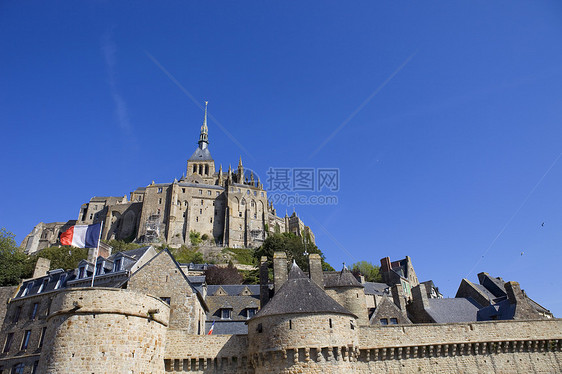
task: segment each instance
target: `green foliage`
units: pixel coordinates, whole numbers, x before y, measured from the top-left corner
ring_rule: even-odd
[[[222,248],[222,253],[228,254],[232,256],[235,261],[240,264],[253,265],[256,263],[254,255],[254,250],[249,248]]]
[[[380,274],[380,267],[372,264],[372,263],[365,261],[360,261],[352,265],[352,271],[354,274],[359,273],[364,276],[366,281],[371,282],[383,282],[382,274]]]
[[[242,275],[233,265],[231,261],[227,267],[209,266],[205,272],[206,279],[206,283],[215,285],[224,284],[241,284],[243,279]]]
[[[32,257],[33,264],[35,264],[39,256],[51,260],[50,269],[61,269],[68,270],[77,268],[79,262],[84,259],[87,259],[88,255],[88,249],[84,248],[77,248],[69,246],[51,247],[45,248],[35,253]]]
[[[0,228],[0,286],[6,286],[17,285],[22,278],[27,278],[31,276],[33,271],[33,265],[21,248],[18,247],[15,241],[15,235],[4,228]]]
[[[292,233],[286,233],[278,234],[276,233],[266,238],[262,246],[253,253],[257,263],[262,256],[266,256],[271,264],[274,252],[279,251],[285,251],[287,255],[288,261],[290,263],[294,260],[303,271],[308,271],[308,256],[305,255],[305,246],[302,238]],[[306,243],[306,250],[309,254],[316,253],[321,256],[323,269],[328,270],[333,268],[325,262],[325,257],[321,251],[312,243]]]
[[[194,246],[198,246],[203,240],[200,233],[195,231],[191,231],[189,235],[190,240],[192,245]]]
[[[207,241],[209,238],[208,234],[203,234],[201,237],[202,241]]]
[[[181,263],[205,263],[202,253],[196,249],[192,248],[183,245],[179,248],[175,249],[171,248],[169,249],[172,254],[176,260]]]
[[[122,240],[117,240],[113,239],[111,240],[101,240],[105,243],[109,245],[113,248],[113,253],[117,252],[130,250],[139,248],[143,246],[143,245]]]

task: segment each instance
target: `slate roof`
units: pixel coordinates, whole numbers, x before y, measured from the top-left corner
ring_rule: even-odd
[[[390,293],[389,290],[389,286],[385,283],[369,282],[367,282],[363,283],[365,295],[377,295],[382,296]]]
[[[326,288],[343,287],[352,287],[363,288],[363,286],[348,269],[344,266],[341,272],[337,273],[330,273],[324,274],[324,285]]]
[[[266,316],[289,314],[320,313],[334,313],[347,315],[357,317],[334,300],[329,296],[317,285],[307,277],[297,265],[294,263],[288,275],[288,280],[280,288],[273,297],[253,318],[260,318]]]
[[[476,302],[471,299],[463,298],[444,298],[440,299],[428,299],[429,308],[425,309],[432,319],[437,323],[469,322],[477,321],[478,320],[477,316],[479,308]]]
[[[207,321],[217,320],[221,320],[221,309],[231,309],[231,321],[246,321],[247,317],[247,309],[250,308],[252,309],[259,308],[259,297],[253,296],[227,296],[223,295],[217,296],[212,296],[207,294],[206,300],[209,310],[207,317]]]
[[[230,296],[236,296],[240,295],[244,288],[248,288],[252,295],[259,296],[260,294],[260,285],[207,285],[207,294],[211,296],[215,294],[220,287]]]
[[[209,150],[208,148],[202,149],[198,146],[195,151],[188,160],[189,161],[209,161],[213,160]]]
[[[213,335],[231,335],[242,334],[244,335],[248,333],[248,327],[244,321],[215,321],[215,326],[213,331]],[[206,321],[205,326],[205,334],[207,334],[212,325],[213,321]]]
[[[515,312],[515,304],[510,304],[509,300],[504,300],[497,303],[483,308],[478,311],[478,321],[501,320],[506,320],[513,319]]]

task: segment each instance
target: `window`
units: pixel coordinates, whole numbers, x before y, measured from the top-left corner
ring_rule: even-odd
[[[182,188],[182,193],[185,193],[186,189],[185,191],[185,188]]]
[[[181,208],[181,202],[178,198],[176,205],[177,203],[177,206],[180,206]]]
[[[41,333],[38,347],[41,348],[43,345],[44,340],[47,327],[43,327]]]
[[[15,365],[14,365],[12,369],[11,374],[23,374],[24,372],[25,367],[24,363],[19,363]]]
[[[355,328],[354,321],[352,320],[350,320],[350,326],[351,330],[354,330]]]
[[[183,212],[183,216],[185,219],[186,215],[186,212]]]
[[[398,324],[397,318],[390,318],[390,324]]]
[[[329,320],[329,327],[332,328],[333,328],[333,323],[331,317]]]
[[[187,201],[184,201],[184,206],[186,206],[187,208],[188,204]]]
[[[37,370],[39,362],[38,360],[34,362],[31,374],[36,374],[37,372]]]
[[[93,215],[92,212],[89,216],[89,219],[92,220],[93,219]]]
[[[263,331],[263,327],[261,323],[259,323],[257,327],[257,331],[258,333],[262,333]]]
[[[210,221],[211,224],[213,222],[213,218],[211,216]]]
[[[289,320],[289,329],[292,329],[292,320]]]
[[[79,268],[78,280],[79,279],[84,278],[85,276],[85,266],[83,266]]]
[[[33,285],[33,283],[28,283],[24,289],[21,295],[21,297],[23,297],[29,294],[29,292],[30,292]]]
[[[202,214],[202,209],[200,209],[200,214]]]
[[[113,271],[116,272],[120,271],[121,269],[121,260],[122,262],[121,258],[117,259],[116,259],[114,263],[114,267]]]
[[[196,217],[196,222],[198,222],[198,217]]]
[[[34,303],[30,314],[30,319],[33,320],[34,320],[37,314],[39,303]]]
[[[5,353],[9,352],[13,339],[13,333],[9,333],[6,338],[5,344],[4,346],[3,353]]]
[[[382,319],[380,319],[380,324],[383,325],[388,325],[388,319],[384,318]]]
[[[212,191],[209,190],[207,191],[209,196],[212,194]]]
[[[202,206],[204,205],[204,201],[202,198],[200,204]]]
[[[256,314],[257,308],[248,308],[247,311],[247,319],[251,318]]]
[[[162,204],[162,198],[159,198],[158,203],[161,204]]]
[[[26,330],[24,334],[23,340],[22,341],[21,350],[25,350],[28,348],[29,340],[31,334],[31,330]]]
[[[62,287],[66,279],[66,274],[61,274],[55,286],[55,289],[58,289]]]
[[[96,270],[95,274],[98,275],[104,274],[103,273],[103,261],[96,264]]]
[[[250,191],[248,189],[246,192],[247,195],[250,195]]]
[[[13,322],[16,323],[20,320],[19,319],[22,309],[22,306],[18,306],[15,311],[13,318]]]
[[[202,195],[202,191],[203,190],[199,189],[199,194]]]
[[[159,207],[157,210],[157,214],[160,215],[161,214],[161,210]]]
[[[37,293],[41,293],[45,288],[48,282],[48,278],[47,278],[43,280],[37,292]]]
[[[158,193],[162,193],[163,192],[163,188],[162,187],[158,187],[157,192]]]
[[[242,217],[242,212],[239,212],[239,217]]]
[[[216,191],[216,196],[219,196],[219,191]]]
[[[221,319],[231,319],[231,309],[224,308],[222,309],[221,310]]]

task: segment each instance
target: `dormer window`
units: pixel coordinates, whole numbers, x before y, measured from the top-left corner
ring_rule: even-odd
[[[59,278],[55,287],[55,289],[59,289],[64,283],[66,279],[66,274],[61,274]]]
[[[226,319],[230,320],[231,318],[231,309],[226,308],[222,308],[224,309],[221,309],[221,319],[225,320]]]
[[[121,262],[122,262],[121,258],[117,259],[116,259],[114,263],[113,271],[116,272],[121,271]]]
[[[103,273],[103,269],[104,261],[100,261],[102,262],[98,262],[96,266],[96,270],[95,274],[98,275],[102,275]]]
[[[47,278],[43,280],[37,292],[37,293],[41,293],[45,288],[48,282],[48,278]]]
[[[84,278],[85,276],[85,266],[80,266],[82,267],[79,267],[78,279]]]
[[[257,312],[257,308],[247,308],[246,311],[246,318],[249,319],[253,317]]]
[[[33,283],[28,283],[24,289],[21,295],[21,297],[23,297],[29,294],[29,292],[30,292],[33,285]]]

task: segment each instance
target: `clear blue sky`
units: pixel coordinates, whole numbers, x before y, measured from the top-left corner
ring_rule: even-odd
[[[167,182],[181,176],[198,137],[203,112],[187,93],[200,103],[209,99],[211,151],[217,164],[236,166],[239,156],[264,179],[269,167],[340,168],[341,182],[337,205],[295,207],[316,234],[317,243],[334,267],[364,259],[378,264],[381,257],[401,258],[410,255],[420,280],[432,279],[445,295],[453,298],[463,276],[475,281],[480,270],[520,283],[530,296],[562,317],[562,289],[559,276],[562,259],[562,120],[562,4],[558,1],[432,1],[282,2],[262,1],[120,2],[98,1],[78,2],[4,1],[0,3],[0,104],[2,179],[0,186],[0,225],[16,233],[18,243],[37,223],[77,219],[80,205],[96,195],[121,196],[152,181]],[[294,207],[276,206],[281,213]]]

